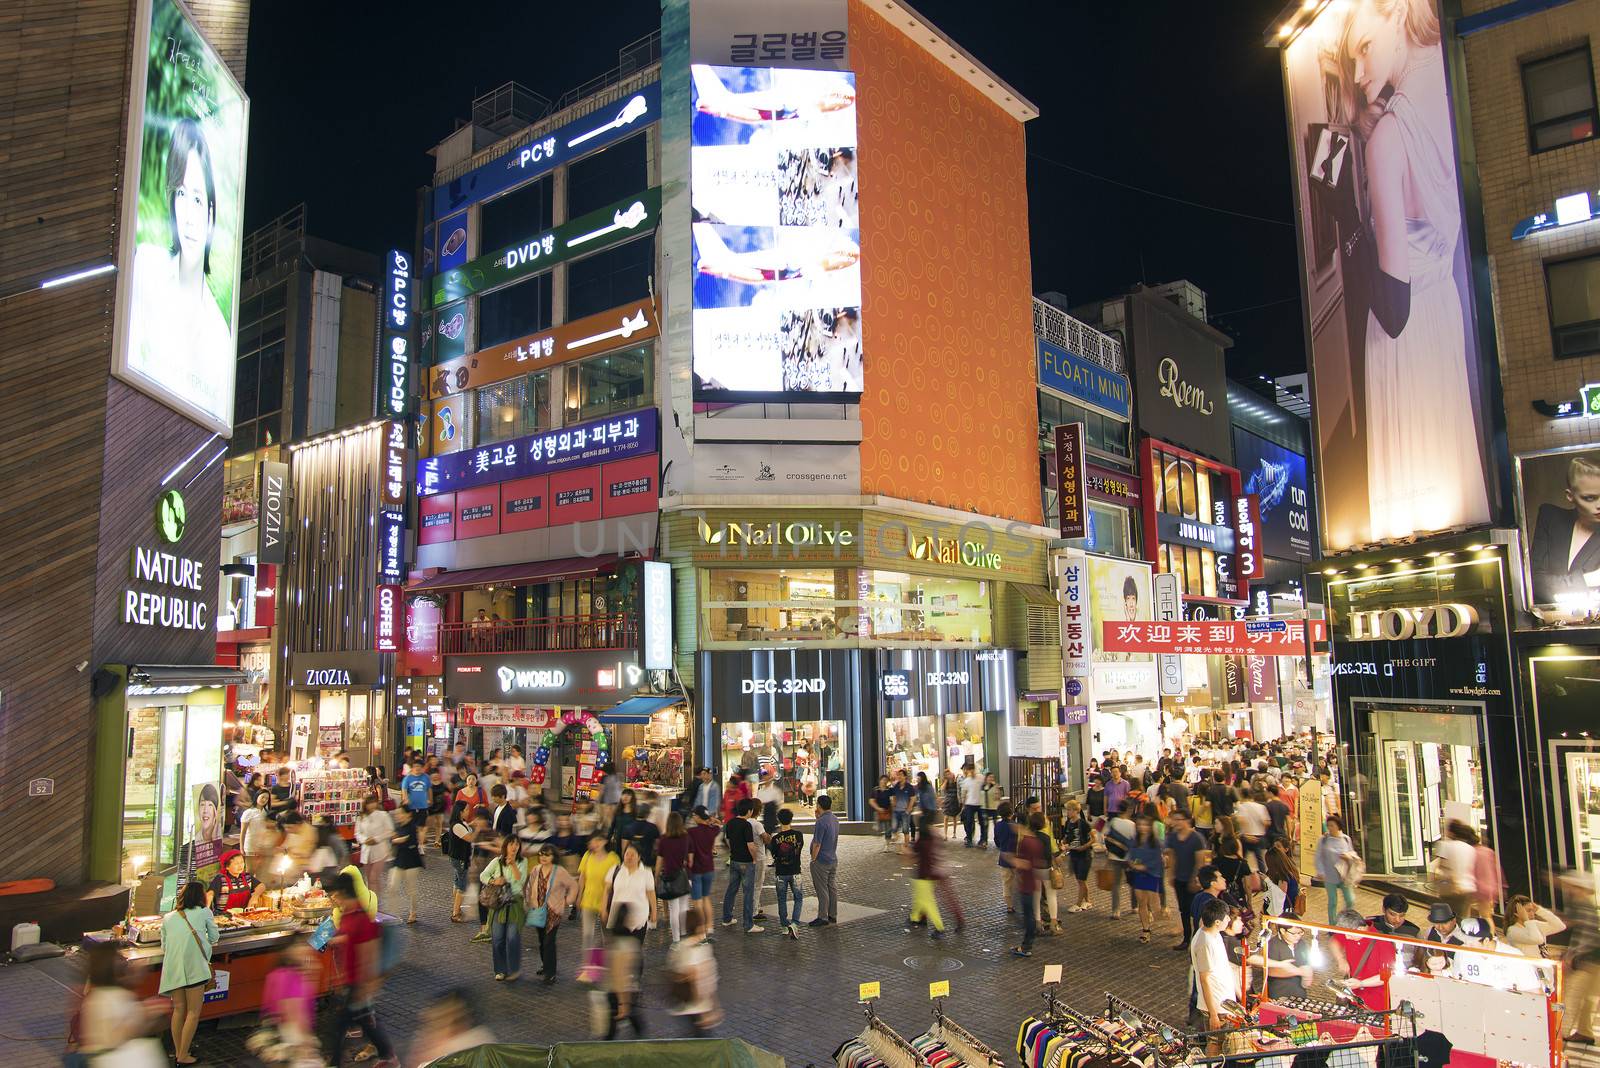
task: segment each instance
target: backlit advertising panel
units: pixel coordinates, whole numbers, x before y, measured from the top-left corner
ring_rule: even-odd
[[[237,82],[176,0],[149,0],[138,18],[124,194],[113,374],[221,435],[232,434],[238,300],[249,101]]]
[[[1236,465],[1241,473],[1243,492],[1258,496],[1263,550],[1269,558],[1309,561],[1315,557],[1314,528],[1309,477],[1306,456],[1236,427],[1234,431],[1234,449]]]
[[[1483,395],[1488,384],[1477,344],[1449,86],[1438,18],[1431,0],[1415,0],[1386,15],[1378,0],[1332,2],[1283,48],[1295,167],[1320,454],[1325,552],[1434,530],[1488,523],[1491,517]]]
[[[418,497],[422,497],[538,475],[656,451],[658,443],[659,423],[656,409],[648,408],[622,415],[576,424],[567,428],[542,432],[469,450],[421,459],[418,463]]]
[[[691,181],[695,398],[704,400],[779,399],[840,401],[858,398],[864,387],[861,323],[861,277],[855,81],[851,72],[692,65]]]
[[[1600,613],[1600,501],[1600,449],[1587,448],[1521,455],[1516,459],[1519,517],[1527,550],[1527,575],[1532,587],[1530,605],[1539,616],[1549,622],[1583,622]]]

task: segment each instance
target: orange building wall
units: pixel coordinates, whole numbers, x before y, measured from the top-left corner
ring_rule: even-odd
[[[858,88],[859,180],[864,273],[862,323],[866,389],[861,402],[863,491],[1027,522],[1041,523],[1024,127],[858,0],[852,0],[849,11],[850,47]]]

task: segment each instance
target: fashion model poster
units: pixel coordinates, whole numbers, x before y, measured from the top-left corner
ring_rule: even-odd
[[[124,189],[124,246],[121,258],[119,344],[113,370],[119,377],[219,433],[231,434],[236,363],[237,303],[242,235],[248,103],[239,85],[176,0],[152,0],[143,62],[134,72],[129,188]]]
[[[1600,616],[1600,449],[1577,449],[1517,457],[1520,515],[1528,548],[1528,572],[1535,612],[1550,621],[1581,622]]]
[[[1483,382],[1474,330],[1454,133],[1439,19],[1432,0],[1335,0],[1284,50],[1298,191],[1325,511],[1326,551],[1445,528],[1486,523],[1490,517],[1480,399]]]

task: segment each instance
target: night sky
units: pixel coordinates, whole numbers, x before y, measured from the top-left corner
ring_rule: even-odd
[[[1303,370],[1304,359],[1287,144],[1277,52],[1262,46],[1262,31],[1283,6],[1281,0],[1228,0],[1221,2],[1062,0],[1025,4],[1004,0],[917,0],[911,5],[1037,105],[1042,116],[1027,125],[1034,292],[1061,291],[1075,304],[1118,293],[1137,283],[1189,279],[1207,291],[1212,324],[1235,338],[1229,372],[1238,379]],[[373,251],[412,240],[416,191],[433,173],[428,150],[469,114],[471,98],[513,79],[551,98],[615,66],[617,49],[658,26],[658,0],[589,0],[581,2],[474,0],[456,5],[395,0],[380,7],[304,0],[254,0],[246,87],[253,103],[246,223],[252,229],[304,199],[312,234]]]

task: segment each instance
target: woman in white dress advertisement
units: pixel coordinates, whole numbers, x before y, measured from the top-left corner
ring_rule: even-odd
[[[1451,114],[1438,19],[1431,0],[1337,0],[1288,49],[1289,85],[1298,139],[1303,228],[1313,325],[1313,355],[1331,549],[1490,520],[1477,399],[1480,388]],[[1325,310],[1342,302],[1343,316]],[[1343,431],[1352,441],[1331,440]]]

